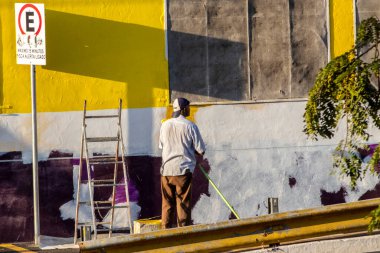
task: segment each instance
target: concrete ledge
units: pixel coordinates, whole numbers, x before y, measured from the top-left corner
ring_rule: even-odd
[[[79,243],[81,252],[137,252],[141,251],[150,252],[206,252],[234,250],[252,247],[265,247],[272,244],[285,243],[305,239],[310,239],[324,236],[357,232],[365,232],[369,223],[369,218],[365,217],[380,204],[380,199],[375,199],[349,203],[326,206],[318,208],[294,211],[238,220],[233,220],[212,224],[198,225],[180,228],[157,231],[148,233],[102,239]]]
[[[350,238],[334,239],[325,240],[321,240],[310,242],[301,243],[290,245],[280,245],[276,247],[272,247],[271,249],[265,248],[267,249],[249,250],[244,252],[260,253],[277,252],[306,253],[304,252],[313,253],[353,253],[355,252],[360,253],[380,253],[380,234],[373,235],[358,236]]]

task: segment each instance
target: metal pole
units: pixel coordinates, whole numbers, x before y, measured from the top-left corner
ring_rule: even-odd
[[[31,92],[32,114],[32,139],[33,151],[32,149],[33,157],[33,192],[34,228],[34,239],[35,245],[40,245],[40,233],[39,204],[39,185],[38,178],[39,180],[38,173],[38,156],[37,133],[37,125],[36,102],[36,82],[35,69],[35,65],[31,64]]]
[[[328,49],[327,55],[328,57],[327,62],[330,62],[332,57],[331,48],[332,50],[331,37],[331,28],[330,11],[330,7],[331,1],[329,0],[327,0],[325,1],[326,5],[326,12],[327,30],[327,38],[328,36],[327,43],[327,51]]]
[[[220,191],[208,175],[205,171],[201,165],[199,165],[199,167],[204,176],[208,179],[210,183],[214,188],[219,195],[230,210],[235,216],[238,219],[240,219],[240,217],[235,210]]]

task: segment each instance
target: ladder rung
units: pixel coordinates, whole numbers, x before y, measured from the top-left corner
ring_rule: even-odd
[[[90,183],[91,183],[95,184],[92,186],[96,187],[101,186],[101,187],[112,186],[124,186],[128,184],[122,183],[114,183],[114,180],[112,179],[105,179],[103,180],[90,180]],[[89,181],[87,180],[82,180],[82,183],[88,183]]]
[[[112,179],[103,179],[101,180],[90,180],[90,182],[92,182],[96,184],[97,183],[112,183],[115,181]]]
[[[101,118],[117,118],[120,116],[118,115],[92,115],[88,116],[85,116],[86,119],[90,119]]]
[[[107,222],[103,221],[101,222],[95,222],[96,225],[111,224],[111,222]],[[97,230],[99,230],[98,228]]]
[[[98,228],[96,229],[98,233],[100,230],[101,232],[105,231],[109,231],[112,229],[108,228]]]
[[[86,141],[89,142],[108,142],[117,141],[121,140],[117,137],[89,137],[91,138],[86,138]]]
[[[111,187],[116,186],[124,186],[127,184],[122,183],[119,183],[115,184],[95,184],[94,187],[110,187],[113,186]]]
[[[105,179],[101,180],[90,180],[91,183],[98,184],[108,183],[112,183],[115,181],[112,179]],[[83,181],[88,182],[88,180],[83,180],[82,183]]]
[[[124,162],[122,161],[92,161],[90,160],[89,164],[92,165],[98,165],[103,164],[101,165],[106,164],[121,164]]]
[[[112,201],[93,201],[94,205],[97,204],[112,204]],[[91,205],[91,201],[83,201],[79,202],[79,204],[84,204]]]
[[[122,162],[122,157],[108,156],[95,156],[93,157],[89,157],[88,159],[90,163],[101,162],[113,162],[111,163],[118,162]]]
[[[94,184],[94,186],[98,186],[96,184],[111,183],[115,182],[112,180],[114,179],[111,179],[107,180],[89,180],[91,181],[87,180],[81,180],[81,183],[85,184],[89,182]]]
[[[89,222],[78,222],[78,225],[93,225],[93,222],[91,221],[87,221]]]
[[[110,209],[113,207],[109,206],[103,206],[99,207],[94,207],[95,210],[99,210],[104,209],[102,210],[106,209]]]
[[[128,205],[125,205],[121,206],[115,206],[111,207],[113,206],[107,206],[95,207],[93,208],[99,210],[102,209],[112,209],[125,208],[129,208],[129,207]]]
[[[94,204],[112,204],[112,201],[94,201]]]
[[[129,205],[124,205],[126,206],[122,205],[124,206],[114,206],[113,208],[117,209],[118,208],[129,208]]]
[[[102,161],[115,160],[116,156],[115,158],[115,155],[108,155],[104,156],[97,156],[89,157],[90,160],[98,160]],[[119,160],[123,159],[122,158],[121,156],[116,158]]]

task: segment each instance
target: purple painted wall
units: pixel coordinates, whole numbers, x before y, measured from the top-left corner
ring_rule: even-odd
[[[0,242],[24,242],[33,240],[33,219],[32,164],[24,164],[20,161],[22,156],[21,152],[10,152],[0,156],[0,160],[16,160],[8,162],[0,162],[0,225]],[[60,206],[73,199],[73,165],[78,163],[78,159],[53,159],[61,157],[69,157],[73,155],[54,151],[50,155],[48,160],[39,162],[40,211],[40,227],[42,235],[61,237],[73,237],[74,219],[62,220],[59,211]],[[129,173],[135,192],[131,191],[131,198],[137,198],[138,204],[141,208],[140,218],[158,217],[161,213],[160,173],[161,158],[146,156],[133,156],[127,158]],[[194,174],[193,199],[192,203],[193,207],[199,199],[201,194],[208,194],[208,182],[198,170]],[[95,176],[100,179],[113,174],[113,165],[95,169]],[[103,190],[94,192],[97,199],[108,199],[111,190]],[[208,163],[202,162],[203,166],[209,171]]]
[[[33,240],[33,205],[32,182],[32,165],[21,163],[22,152],[9,152],[0,156],[0,161],[11,160],[6,162],[0,162],[0,225],[0,242],[24,242]],[[50,236],[63,237],[73,237],[74,222],[72,219],[62,220],[59,209],[61,205],[71,200],[73,196],[73,165],[78,163],[78,159],[70,159],[71,154],[52,151],[48,160],[39,162],[39,171],[41,234]],[[139,156],[126,157],[131,181],[131,198],[137,201],[141,209],[139,218],[146,218],[159,216],[161,211],[160,175],[159,170],[161,163],[161,157]],[[209,184],[200,171],[196,169],[193,179],[193,191],[192,206],[194,206],[203,194],[209,195]],[[331,192],[321,189],[320,199],[323,205],[327,205],[345,202],[346,189],[342,187],[338,192]],[[113,166],[105,166],[95,169],[95,176],[99,179],[113,174]],[[363,194],[360,200],[380,197],[380,182],[375,188]],[[106,200],[110,195],[110,190],[95,191],[96,198]],[[296,186],[298,179],[292,176],[288,178],[290,187]],[[207,161],[197,161],[210,173],[210,167]],[[118,175],[122,179],[122,174]],[[64,159],[56,159],[60,157]]]

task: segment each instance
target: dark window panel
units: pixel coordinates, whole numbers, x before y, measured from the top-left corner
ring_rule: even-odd
[[[326,8],[324,0],[290,0],[290,23],[292,59],[291,86],[291,97],[294,98],[307,97],[309,91],[313,86],[319,70],[327,64],[327,56],[328,52],[326,20]]]
[[[187,1],[169,1],[169,51],[169,67],[171,99],[180,96],[188,97],[193,102],[219,101],[232,100],[237,101],[249,99],[248,69],[247,26],[247,10],[246,1],[227,0]]]
[[[251,33],[252,35],[250,60],[251,64],[253,89],[252,93],[254,98],[258,100],[273,99],[288,98],[290,91],[290,82],[289,78],[290,70],[290,56],[289,7],[288,0],[262,0],[260,1],[250,0],[251,10],[250,17],[252,20]]]

